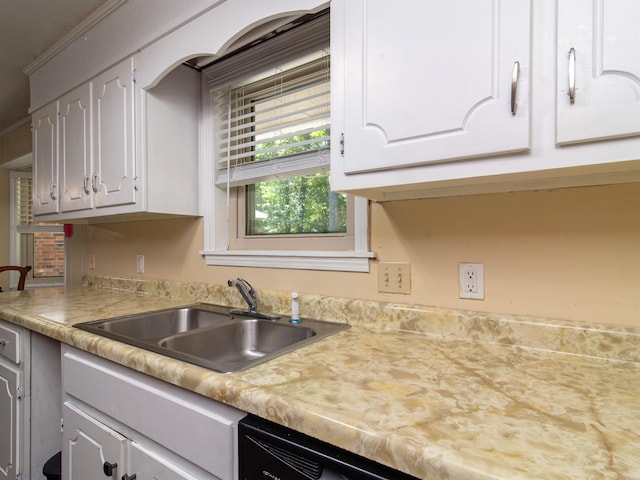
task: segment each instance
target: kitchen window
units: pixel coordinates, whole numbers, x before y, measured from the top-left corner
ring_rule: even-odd
[[[10,193],[11,203],[10,226],[10,253],[11,263],[20,266],[31,265],[32,269],[27,276],[26,287],[31,288],[38,286],[60,286],[64,284],[65,251],[63,225],[55,223],[34,222],[32,211],[32,183],[31,172],[14,171],[10,172]],[[18,274],[11,273],[10,288],[15,288],[17,284]]]
[[[207,203],[211,211],[208,219],[206,244],[211,247],[203,251],[208,264],[353,271],[369,271],[368,259],[374,256],[368,249],[368,200],[331,191],[329,183],[331,125],[330,120],[330,87],[329,16],[325,14],[266,41],[215,62],[204,70],[206,88],[203,123],[209,135],[213,162],[207,162],[213,182],[203,189],[212,191]]]

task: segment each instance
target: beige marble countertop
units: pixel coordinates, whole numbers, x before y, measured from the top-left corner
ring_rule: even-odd
[[[0,294],[1,318],[211,398],[262,416],[424,479],[640,479],[640,334],[630,329],[524,319],[503,319],[388,305],[376,306],[355,301],[324,303],[328,311],[347,311],[355,321],[350,329],[246,371],[232,374],[220,374],[72,328],[75,323],[180,305],[190,296],[142,293],[84,287],[68,289],[48,289]],[[220,290],[195,295],[209,303],[236,302],[235,298],[218,298]],[[307,297],[308,310],[319,299]],[[464,335],[451,333],[463,329]]]

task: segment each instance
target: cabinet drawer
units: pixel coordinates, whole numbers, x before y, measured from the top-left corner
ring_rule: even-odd
[[[88,404],[112,418],[222,479],[233,479],[236,461],[237,421],[247,414],[233,408],[79,350],[65,347],[63,358],[63,386],[66,393]]]
[[[0,356],[4,357],[17,364],[19,364],[21,359],[20,344],[20,331],[12,327],[10,327],[5,324],[0,324]]]

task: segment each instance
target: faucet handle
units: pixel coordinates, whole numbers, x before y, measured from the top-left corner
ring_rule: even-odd
[[[250,283],[246,280],[242,278],[238,277],[235,282],[239,282],[243,283],[247,288],[248,286],[248,293],[254,298],[256,297],[256,293],[254,289]]]

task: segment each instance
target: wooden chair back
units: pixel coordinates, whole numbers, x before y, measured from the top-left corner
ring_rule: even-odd
[[[19,271],[20,275],[18,283],[17,290],[24,290],[26,278],[28,273],[32,268],[31,266],[27,266],[23,267],[19,266],[7,265],[9,266],[0,266],[0,273],[6,271]],[[2,288],[0,286],[0,292],[2,292]]]

